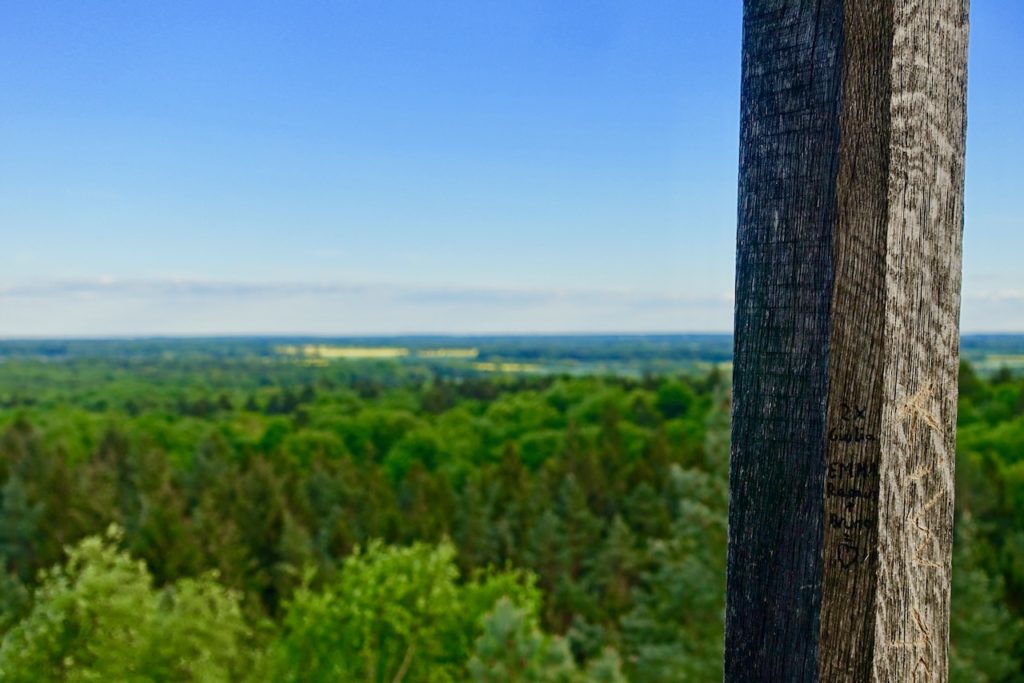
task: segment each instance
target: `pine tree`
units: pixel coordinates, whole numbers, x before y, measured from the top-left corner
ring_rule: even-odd
[[[635,607],[622,618],[624,651],[630,656],[630,673],[635,679],[657,683],[682,680],[720,680],[722,676],[722,647],[724,628],[726,521],[724,482],[717,481],[705,473],[672,466],[669,488],[676,503],[677,510],[670,539],[650,542],[650,568],[642,575],[639,588],[635,593]]]
[[[988,575],[976,561],[975,554],[978,546],[977,525],[969,513],[958,520],[954,547],[949,666],[951,683],[998,683],[1024,680],[1024,660],[1020,654],[1024,641],[1024,622],[1010,613],[1005,606],[1001,577]]]
[[[578,675],[567,646],[563,640],[543,635],[535,622],[523,609],[518,608],[507,599],[502,599],[484,620],[483,632],[475,644],[473,656],[468,666],[473,683],[571,683]]]
[[[31,501],[26,487],[20,476],[13,474],[7,480],[0,491],[0,557],[6,566],[7,572],[23,582],[33,578],[38,565],[35,545],[41,534],[41,522],[46,511],[43,503]]]
[[[620,516],[616,516],[609,526],[606,537],[599,550],[591,555],[588,561],[589,581],[600,597],[599,603],[607,618],[615,618],[628,610],[632,603],[632,594],[642,562],[636,537]]]

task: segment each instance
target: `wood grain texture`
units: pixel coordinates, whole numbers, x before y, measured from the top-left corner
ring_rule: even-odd
[[[879,470],[881,454],[880,427],[883,410],[883,372],[886,344],[885,287],[888,210],[890,65],[892,49],[892,0],[845,3],[843,77],[837,192],[837,218],[832,237],[834,263],[825,451],[826,479],[824,494],[825,526],[823,549],[819,676],[821,681],[868,681],[874,649],[873,605],[876,595]]]
[[[842,16],[840,2],[746,1],[744,23],[733,405],[725,673],[728,681],[814,681],[817,676],[817,636],[821,572],[823,452],[832,271],[831,236],[835,215]]]
[[[745,0],[744,30],[732,463],[726,647],[726,681],[946,681],[962,217],[967,19],[967,0],[891,0],[853,1]]]
[[[966,116],[965,112],[968,17],[968,0],[902,0],[895,5],[890,110],[889,212],[886,263],[886,345],[883,388],[879,514],[878,583],[875,614],[874,681],[944,682],[947,678],[947,662],[957,387]]]

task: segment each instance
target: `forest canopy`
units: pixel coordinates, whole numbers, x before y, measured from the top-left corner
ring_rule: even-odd
[[[474,354],[340,359],[213,342],[88,348],[8,349],[0,366],[0,679],[14,681],[710,681],[721,680],[729,434],[729,367],[720,358],[678,357],[679,366],[652,371],[641,345],[631,361],[620,340],[600,348],[618,355],[617,365],[596,353],[569,372],[500,369],[501,363],[565,364],[568,356],[509,343]],[[1008,371],[993,372],[962,367],[957,479],[951,671],[953,681],[1020,681],[1024,650],[1024,380]]]

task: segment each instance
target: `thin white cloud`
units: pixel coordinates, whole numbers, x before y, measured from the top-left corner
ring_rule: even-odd
[[[631,290],[599,289],[558,289],[430,285],[418,286],[381,283],[325,282],[286,282],[225,281],[193,279],[119,279],[106,275],[93,279],[64,280],[0,286],[0,298],[45,298],[86,294],[102,294],[144,297],[167,295],[184,295],[202,297],[283,297],[307,295],[363,295],[384,296],[419,302],[433,301],[447,303],[471,302],[521,304],[555,301],[607,301],[640,305],[663,304],[709,305],[716,306],[732,302],[732,293],[711,297],[698,297]]]
[[[232,281],[186,278],[121,279],[107,276],[86,279],[0,284],[0,337],[189,334],[319,334],[605,332],[718,332],[731,330],[733,315],[732,292],[697,297],[682,293],[602,288],[556,289],[433,284],[420,286],[368,282]],[[961,325],[965,332],[1015,332],[1024,330],[1024,290],[1004,289],[964,294]]]
[[[1024,290],[1012,289],[1002,289],[998,290],[983,291],[967,297],[967,301],[974,301],[990,303],[1024,303]]]
[[[327,334],[429,332],[446,333],[616,331],[723,331],[731,325],[732,305],[728,296],[700,297],[632,290],[513,288],[453,285],[412,286],[382,283],[336,282],[270,282],[176,279],[121,280],[108,276],[100,278],[13,284],[0,288],[0,336],[71,336],[75,335],[309,333]]]

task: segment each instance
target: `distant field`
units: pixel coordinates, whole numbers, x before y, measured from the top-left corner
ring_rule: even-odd
[[[978,372],[986,375],[994,373],[1003,368],[1015,373],[1024,372],[1024,335],[964,335],[961,341],[961,354],[963,359],[971,363]]]
[[[430,366],[443,373],[468,374],[561,374],[578,375],[601,374],[627,376],[702,371],[731,362],[732,344],[730,335],[702,335],[607,335],[451,337],[425,336],[338,338],[165,338],[101,340],[25,340],[0,342],[0,358],[35,358],[55,361],[89,358],[134,362],[179,359],[261,359],[315,366],[337,363],[370,362]]]
[[[603,374],[627,376],[681,372],[705,372],[715,366],[724,372],[731,369],[732,337],[726,334],[656,335],[467,336],[416,336],[333,338],[161,338],[93,340],[34,340],[0,341],[0,359],[33,357],[53,361],[87,358],[109,359],[127,362],[178,359],[255,359],[297,362],[315,367],[333,363],[382,362],[426,365],[457,374]],[[962,338],[962,357],[986,376],[1005,368],[1013,373],[1024,372],[1024,335],[967,335]]]

